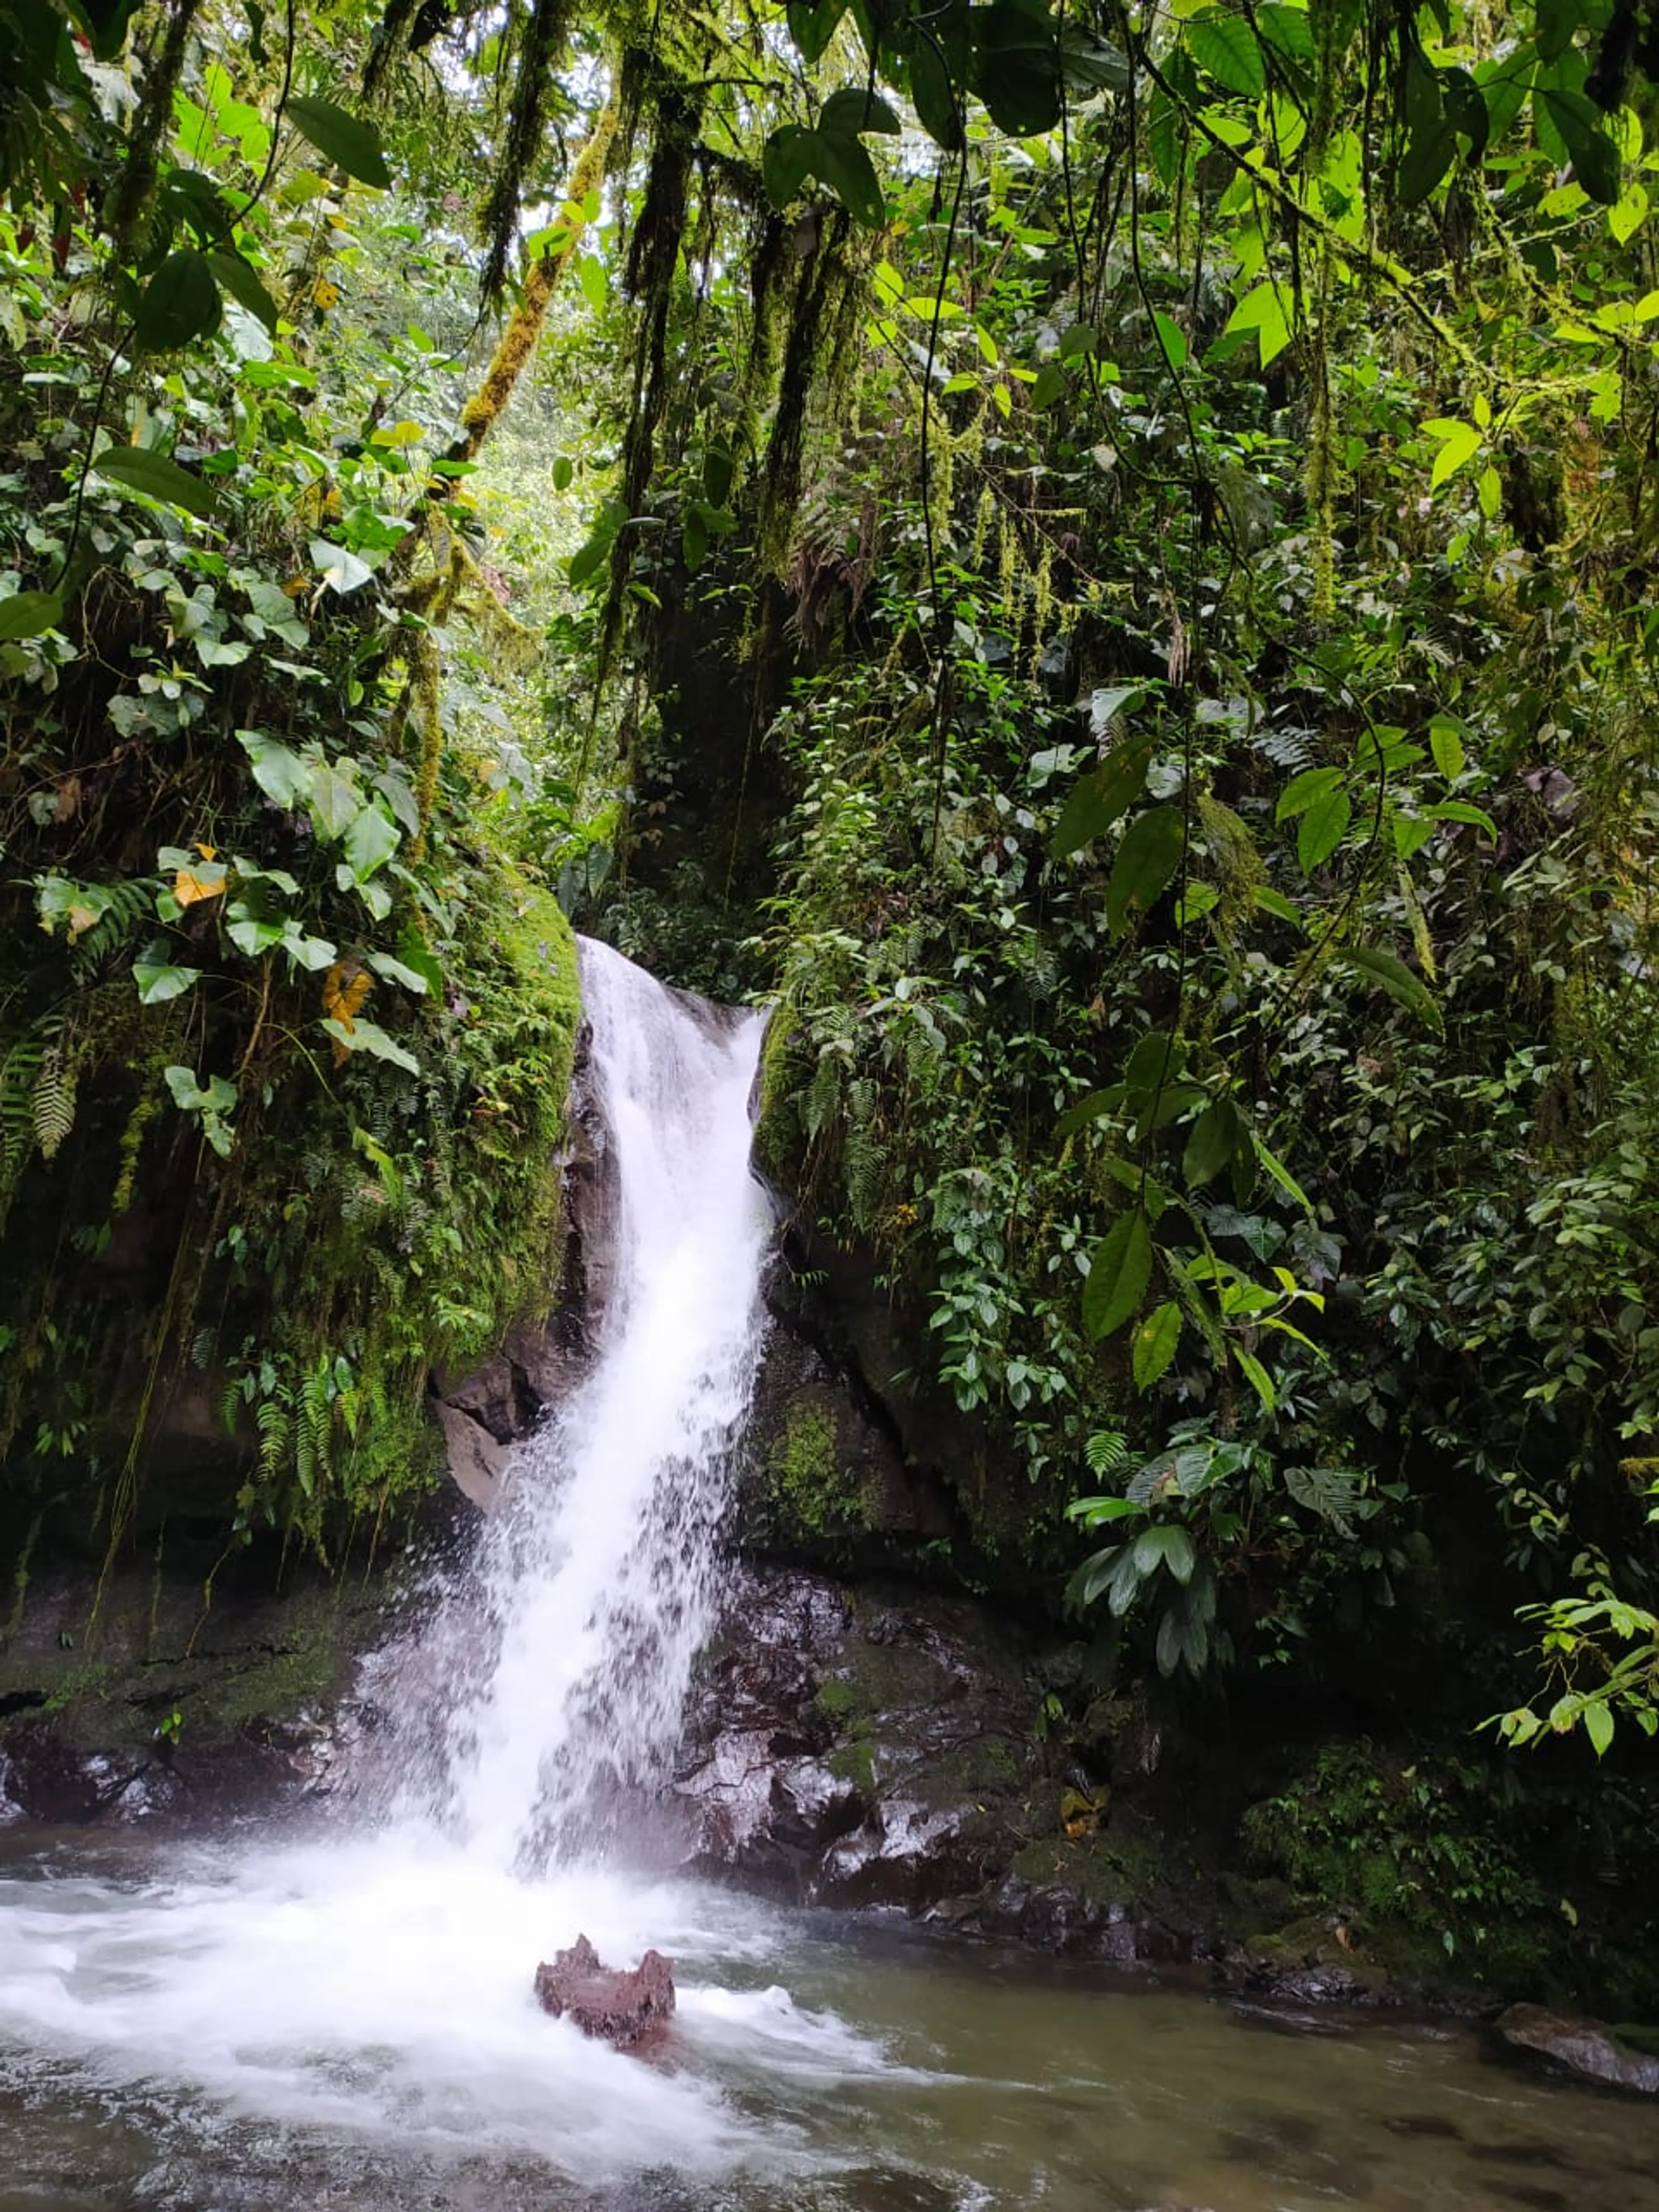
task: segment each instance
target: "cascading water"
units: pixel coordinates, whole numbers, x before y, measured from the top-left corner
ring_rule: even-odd
[[[759,1340],[757,1280],[769,1214],[748,1168],[750,1107],[763,1021],[684,1001],[606,946],[582,945],[583,1007],[592,1029],[591,1071],[615,1165],[613,1288],[597,1366],[550,1427],[520,1453],[502,1515],[489,1531],[465,1589],[430,1627],[418,1679],[456,1686],[424,1799],[479,1854],[504,1866],[579,1856],[600,1843],[606,1798],[657,1773],[676,1735],[693,1657],[711,1625],[727,1456],[746,1408]]]
[[[1132,1996],[980,1954],[855,1938],[744,1899],[622,1871],[618,1812],[646,1823],[696,1646],[712,1620],[726,1460],[750,1390],[765,1209],[747,1171],[748,1106],[760,1024],[679,1000],[600,946],[582,952],[595,1084],[615,1149],[615,1275],[599,1358],[555,1424],[524,1450],[477,1559],[420,1626],[370,1668],[388,1756],[403,1779],[389,1818],[295,1844],[30,1852],[0,1873],[0,2212],[290,2212],[300,2203],[350,2212],[1119,2212],[1180,2203],[1247,2212],[1474,2212],[1528,2193],[1503,2173],[1545,2168],[1559,2212],[1659,2212],[1648,2115],[1498,2078],[1442,2024],[1325,2034],[1294,2051],[1194,1994]],[[581,1932],[618,1964],[655,1945],[675,1958],[680,2009],[662,2066],[617,2053],[538,2010],[530,1986],[536,1961]]]

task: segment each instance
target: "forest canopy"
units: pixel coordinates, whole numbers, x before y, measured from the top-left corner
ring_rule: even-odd
[[[1582,1723],[1604,1751],[1621,1712],[1654,1733],[1659,1364],[1653,1125],[1654,562],[1659,31],[1635,0],[1497,9],[1364,0],[813,6],[116,5],[0,0],[0,1435],[18,1540],[64,1513],[121,1543],[141,1521],[156,1412],[193,1376],[243,1453],[228,1531],[295,1528],[323,1547],[402,1498],[430,1464],[423,1393],[489,1351],[558,1274],[557,1150],[576,1017],[567,915],[695,988],[776,997],[761,1142],[812,1237],[870,1255],[932,1388],[997,1443],[962,1496],[977,1556],[1016,1560],[1182,1679],[1287,1666],[1413,1606],[1522,1741]],[[1529,1606],[1543,1607],[1553,1687],[1534,1700]]]

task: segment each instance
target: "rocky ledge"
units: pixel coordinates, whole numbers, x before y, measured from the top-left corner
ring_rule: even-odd
[[[1205,1803],[1204,1776],[1167,1755],[1162,1729],[1135,1699],[1100,1698],[1060,1742],[1047,1732],[1066,1647],[1022,1634],[986,1607],[903,1586],[843,1586],[816,1574],[757,1566],[745,1570],[696,1687],[671,1800],[685,1864],[799,1903],[896,1908],[970,1933],[1120,1964],[1200,1972],[1270,1996],[1340,2002],[1420,1999],[1423,1987],[1391,1974],[1338,1911],[1310,1913],[1282,1886],[1216,1873],[1217,1806]]]

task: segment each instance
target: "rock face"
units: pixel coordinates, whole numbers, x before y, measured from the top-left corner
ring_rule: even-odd
[[[736,1878],[793,1901],[899,1907],[973,1932],[1021,1938],[1121,1963],[1188,1961],[1194,1955],[1194,1917],[1177,1899],[1133,1809],[1112,1808],[1107,1779],[1049,1757],[1031,1725],[1041,1704],[1042,1651],[978,1605],[896,1587],[848,1590],[819,1576],[757,1567],[744,1574],[696,1695],[671,1799],[683,1834],[682,1858],[699,1871]],[[1126,1772],[1137,1747],[1133,1725],[1123,1730]]]
[[[637,2052],[662,2040],[676,2008],[672,1962],[654,1949],[647,1949],[637,1969],[606,1969],[586,1935],[579,1935],[575,1943],[537,1967],[534,1991],[544,2008],[554,2017],[568,2017],[585,2035],[608,2042],[619,2050]]]
[[[1619,2089],[1659,2096],[1659,2057],[1644,2055],[1621,2041],[1613,2028],[1593,2019],[1556,2013],[1532,2004],[1516,2004],[1499,2015],[1495,2024],[1498,2033],[1510,2046],[1537,2053],[1582,2078]]]

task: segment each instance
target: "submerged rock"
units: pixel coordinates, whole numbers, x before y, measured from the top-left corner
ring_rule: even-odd
[[[1621,2041],[1613,2028],[1591,2018],[1556,2013],[1540,2006],[1522,2003],[1510,2007],[1496,2020],[1496,2031],[1510,2046],[1537,2053],[1580,2077],[1603,2085],[1645,2094],[1659,2094],[1659,2057],[1646,2056]]]
[[[620,2051],[639,2051],[663,2038],[676,2003],[672,1962],[653,1948],[645,1951],[638,1968],[629,1970],[605,1968],[586,1935],[579,1935],[575,1943],[538,1966],[533,1984],[542,2007],[554,2017],[568,2017],[586,2036],[607,2041]]]

